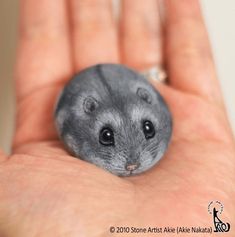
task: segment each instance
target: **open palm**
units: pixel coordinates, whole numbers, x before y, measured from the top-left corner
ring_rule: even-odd
[[[212,226],[212,218],[206,210],[210,201],[219,199],[224,205],[223,219],[231,224],[231,231],[225,236],[232,236],[235,220],[235,191],[234,187],[235,175],[235,153],[233,136],[228,123],[214,67],[206,32],[197,0],[165,0],[166,17],[164,45],[166,49],[163,57],[160,22],[156,1],[149,0],[143,5],[143,0],[123,0],[120,34],[118,38],[116,24],[111,11],[111,3],[107,0],[71,0],[69,5],[62,0],[23,0],[21,6],[20,44],[16,72],[17,107],[17,122],[12,155],[8,157],[2,153],[0,159],[0,236],[32,237],[37,236],[110,236],[110,226],[119,227],[147,227],[184,226],[188,227],[195,226],[208,227]],[[68,154],[59,140],[53,124],[53,107],[59,91],[74,73],[92,64],[109,62],[124,63],[140,71],[165,61],[169,77],[169,86],[153,82],[166,100],[172,112],[174,125],[172,141],[164,158],[154,168],[143,174],[127,178],[117,177],[86,162],[76,159]],[[155,236],[152,232],[142,236]],[[136,236],[122,232],[121,236],[129,235]],[[68,11],[73,16],[69,19]]]

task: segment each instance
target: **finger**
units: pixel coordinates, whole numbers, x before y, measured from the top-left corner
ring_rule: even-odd
[[[112,0],[71,0],[72,18],[73,37],[72,37],[74,48],[74,54],[75,64],[76,70],[80,70],[91,65],[99,63],[117,63],[119,59],[118,51],[118,47],[116,25],[112,10]]]
[[[146,1],[140,0],[122,0],[121,17],[121,45],[122,59],[123,63],[137,69],[145,69],[153,66],[162,64],[163,59],[162,52],[162,31],[160,18],[157,0],[150,0]]]
[[[221,95],[217,79],[211,51],[207,33],[200,8],[199,1],[197,0],[183,0],[179,1],[175,0],[165,0],[166,18],[166,55],[169,73],[170,82],[172,86],[183,91],[196,94],[204,97],[212,101],[221,99]]]
[[[53,0],[49,1],[45,0],[22,0],[21,4],[20,15],[19,47],[16,70],[16,83],[17,105],[17,120],[15,137],[14,142],[14,147],[27,142],[49,139],[53,139],[56,135],[53,123],[53,108],[56,97],[60,88],[72,73],[72,67],[67,23],[66,6],[64,0]]]
[[[0,149],[0,162],[2,162],[6,160],[7,158],[4,152]]]

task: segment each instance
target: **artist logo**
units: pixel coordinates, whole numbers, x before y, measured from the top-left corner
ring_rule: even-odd
[[[228,232],[230,229],[230,225],[229,223],[225,223],[217,216],[220,215],[221,215],[223,211],[223,207],[224,208],[222,203],[218,201],[211,201],[208,206],[208,212],[213,215],[214,230],[214,232]]]

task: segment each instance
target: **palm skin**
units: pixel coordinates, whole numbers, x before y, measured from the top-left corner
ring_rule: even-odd
[[[6,236],[34,236],[61,236],[82,236],[108,236],[110,226],[132,226],[136,227],[161,226],[211,226],[212,220],[207,211],[207,206],[211,200],[219,199],[226,207],[227,218],[231,224],[234,207],[231,198],[234,194],[231,188],[232,184],[230,176],[233,172],[233,167],[229,161],[234,155],[233,144],[228,141],[232,140],[226,131],[227,125],[221,121],[221,112],[197,97],[182,94],[177,96],[177,103],[173,95],[168,100],[175,104],[175,108],[183,107],[185,111],[175,111],[174,116],[174,127],[176,127],[168,153],[160,163],[151,170],[141,175],[124,179],[112,175],[83,161],[77,160],[66,154],[59,141],[49,141],[23,146],[19,153],[2,163],[1,180],[1,185],[4,191],[1,195],[0,213],[2,234],[7,233]],[[206,121],[211,115],[213,123],[208,126]],[[195,119],[202,113],[202,121]],[[192,104],[196,107],[192,113],[191,108]]]
[[[191,74],[191,68],[177,69],[179,61],[167,62],[170,69],[170,85],[164,85],[153,82],[166,100],[173,115],[173,137],[167,153],[159,163],[149,171],[137,176],[125,178],[117,177],[103,170],[69,155],[64,149],[55,132],[52,117],[49,112],[52,108],[57,94],[63,83],[58,83],[50,87],[44,87],[38,92],[27,93],[19,103],[19,115],[14,145],[14,154],[9,157],[2,155],[0,167],[0,230],[1,236],[19,237],[46,236],[110,236],[109,226],[159,227],[172,226],[196,226],[207,227],[212,226],[212,217],[207,211],[207,207],[210,201],[219,200],[224,204],[225,208],[223,215],[225,222],[230,222],[232,230],[227,236],[232,236],[235,220],[235,206],[233,200],[235,196],[233,185],[235,178],[235,164],[234,159],[235,151],[233,138],[220,97],[214,95],[218,90],[211,91],[211,96],[205,96],[209,92],[189,87],[183,89],[181,85],[176,83],[183,74],[187,75]],[[38,105],[32,120],[28,119],[28,126],[23,123],[29,115],[27,111],[33,108]],[[206,75],[206,70],[196,74],[192,74],[190,80],[195,81]],[[25,88],[20,90],[19,97],[24,93]],[[192,52],[185,51],[185,57]],[[150,233],[143,236],[155,236]],[[214,80],[212,73],[210,73],[211,80]],[[54,82],[57,78],[49,78]],[[191,1],[195,6],[197,1]],[[90,59],[89,64],[95,63]],[[167,233],[160,236],[169,236]]]

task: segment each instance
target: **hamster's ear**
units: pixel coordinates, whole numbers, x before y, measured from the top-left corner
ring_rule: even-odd
[[[136,93],[141,99],[150,104],[152,103],[152,97],[150,93],[147,89],[143,88],[139,87],[141,88],[138,88]]]
[[[86,98],[85,99],[83,103],[83,108],[86,113],[91,113],[96,110],[96,109],[98,106],[98,101],[94,98],[91,96],[90,96]]]

